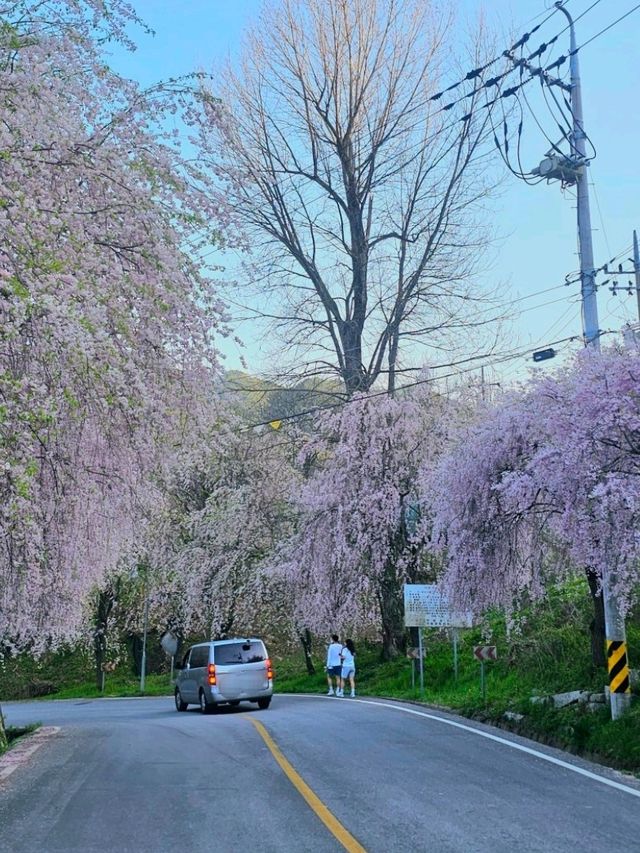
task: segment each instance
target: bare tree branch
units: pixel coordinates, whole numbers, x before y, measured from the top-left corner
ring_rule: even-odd
[[[428,336],[435,347],[482,326],[473,301],[480,295],[472,278],[488,238],[483,206],[495,180],[481,159],[491,135],[490,111],[481,100],[478,75],[458,115],[433,99],[446,73],[453,74],[451,17],[423,0],[282,0],[250,36],[240,69],[227,68],[221,101],[208,96],[210,123],[202,132],[205,146],[210,139],[215,166],[225,182],[225,197],[252,237],[258,293],[273,305],[264,314],[277,319],[284,344],[298,354],[332,350],[332,367],[342,379],[348,394],[368,389],[382,375],[392,391],[402,356],[411,358],[413,338]],[[481,66],[484,56],[480,32],[470,60]],[[299,289],[300,276],[311,289]]]

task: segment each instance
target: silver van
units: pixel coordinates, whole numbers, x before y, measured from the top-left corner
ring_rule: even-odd
[[[175,689],[175,703],[177,711],[186,711],[189,704],[199,704],[202,713],[208,713],[221,704],[238,705],[240,701],[256,702],[263,711],[269,707],[273,693],[273,668],[263,641],[257,638],[238,638],[200,643],[189,648],[177,670]]]

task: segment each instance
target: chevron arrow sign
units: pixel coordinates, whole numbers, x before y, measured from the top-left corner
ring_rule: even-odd
[[[474,657],[480,661],[492,660],[493,661],[497,660],[497,646],[474,646],[473,651]]]

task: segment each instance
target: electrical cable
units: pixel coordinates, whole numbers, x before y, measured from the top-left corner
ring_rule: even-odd
[[[601,225],[607,251],[610,255],[611,250],[610,246],[607,232],[602,213],[599,198],[595,181],[592,176],[591,184],[592,189],[593,188],[596,205],[600,222],[600,226]]]
[[[490,305],[480,313],[494,312],[508,308],[520,302],[562,289],[581,282],[580,272],[566,274],[564,283],[535,291],[494,305]],[[594,275],[604,271],[608,266],[629,253],[633,246],[627,246],[616,255],[594,270]],[[565,302],[566,296],[522,309],[517,313],[521,315],[559,302]],[[227,389],[245,393],[260,393],[274,390],[271,388],[259,388],[251,389],[244,388],[240,389]],[[234,300],[227,300],[239,308],[259,314],[256,310]],[[557,322],[561,322],[566,314],[566,311],[547,331],[543,337],[549,337]],[[288,391],[300,391],[300,393],[308,393],[309,389],[293,389],[289,388]],[[575,298],[571,303],[568,310],[576,303],[580,297],[577,293]],[[597,289],[603,285],[595,285]],[[458,363],[466,363],[466,360]]]
[[[268,420],[247,425],[240,430],[242,432],[269,425],[275,421],[289,421],[312,414],[341,407],[361,401],[390,395],[391,391],[385,390],[380,392],[367,393],[325,406],[316,406],[304,411],[289,415],[285,415]],[[528,347],[518,352],[501,356],[489,362],[485,362],[482,366],[488,367],[510,360],[521,358],[531,353],[533,349],[550,348],[559,344],[574,340],[579,340],[580,336],[574,335],[542,345],[538,344],[534,348]],[[405,384],[397,388],[393,393],[397,394],[409,389],[453,377],[457,377],[465,373],[478,370],[478,365],[435,377],[430,377]],[[430,370],[438,369],[444,367],[452,367],[457,365],[488,358],[487,355],[466,358],[462,361],[430,366]]]
[[[574,52],[576,53],[581,50],[595,40],[618,24],[640,8],[640,3],[639,3],[620,17],[604,28],[597,33],[585,42],[578,46]]]
[[[570,128],[563,127],[561,122],[573,125],[572,105],[567,100],[566,93],[563,93],[566,112],[553,89],[560,81],[548,77],[548,71],[558,68],[570,57],[605,33],[640,8],[638,4],[612,22],[575,49],[543,67],[542,56],[551,44],[564,32],[572,26],[569,24],[549,42],[542,45],[525,59],[522,55],[519,59],[505,52],[514,64],[514,68],[520,68],[521,77],[524,69],[528,70],[532,77],[538,77],[547,108],[554,119],[563,139],[569,143],[571,150],[576,151]],[[527,97],[524,85],[514,88],[514,93],[521,93],[533,118],[541,132],[552,148],[562,154],[561,149],[549,136],[544,129]],[[508,161],[507,167],[518,177],[528,183],[538,183],[539,181],[531,179],[531,173],[525,172],[519,159],[520,170],[515,170]],[[602,1],[597,0],[572,20],[575,24]],[[547,92],[551,95],[560,116],[560,122],[555,115],[547,97]],[[523,124],[522,119],[518,125],[517,135],[518,139],[517,151],[519,155]],[[597,152],[594,144],[587,134],[586,139],[591,147],[592,153],[588,160],[595,159]],[[538,68],[532,68],[529,61],[533,58],[539,58]],[[503,151],[499,148],[503,160],[508,160]]]
[[[637,5],[601,30],[585,42],[578,46],[574,50],[562,55],[551,64],[545,67],[545,72],[562,66],[571,56],[576,54],[585,47],[640,8],[640,4]],[[573,19],[574,25],[578,21],[602,0],[597,0],[591,6],[580,15]],[[570,28],[571,24],[568,24],[563,32]]]
[[[447,92],[454,90],[464,83],[477,78],[486,70],[501,59],[508,53],[518,49],[525,45],[534,33],[536,32],[559,11],[558,7],[554,7],[546,17],[535,27],[530,31],[524,33],[512,46],[495,57],[480,67],[471,70],[462,78],[453,84],[432,96],[429,100],[436,101],[443,97]],[[566,27],[552,39],[555,41],[566,29]],[[600,0],[597,0],[593,5],[597,5]]]

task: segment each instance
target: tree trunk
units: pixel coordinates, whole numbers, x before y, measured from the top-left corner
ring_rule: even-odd
[[[104,665],[106,661],[108,621],[117,598],[117,589],[110,584],[104,589],[99,591],[98,597],[94,630],[93,635],[95,664],[96,684],[99,691],[104,690]]]
[[[306,668],[308,675],[315,675],[316,670],[311,657],[311,635],[309,629],[305,629],[304,632],[299,632],[299,638],[303,648]]]
[[[393,567],[388,566],[379,597],[382,627],[382,660],[389,661],[406,651],[406,641],[403,614],[403,607],[402,588],[397,581],[396,573]]]
[[[6,733],[3,714],[0,705],[0,752],[4,751],[8,746],[8,741]]]
[[[605,647],[606,635],[604,604],[602,592],[599,586],[599,579],[595,572],[591,569],[587,569],[586,574],[594,609],[594,616],[590,624],[592,663],[595,668],[606,669]]]
[[[355,393],[368,391],[369,381],[362,364],[362,338],[361,331],[354,320],[347,320],[342,324],[341,333],[342,346],[344,358],[343,378],[347,393],[350,397]]]

